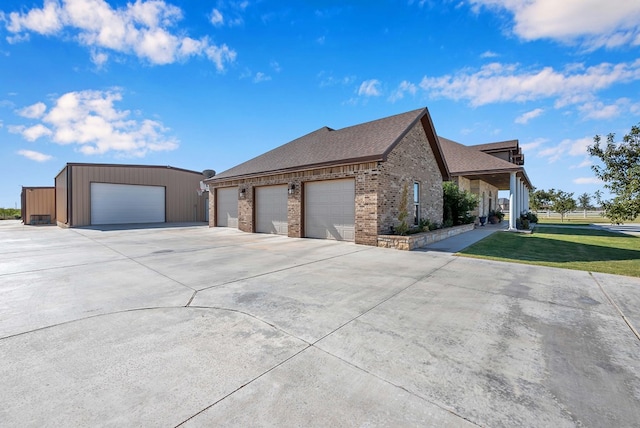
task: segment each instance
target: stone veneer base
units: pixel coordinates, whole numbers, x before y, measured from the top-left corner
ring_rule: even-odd
[[[409,251],[417,248],[421,248],[438,241],[470,231],[474,229],[474,224],[469,224],[458,226],[403,236],[395,235],[378,235],[377,240],[377,247],[390,248]]]

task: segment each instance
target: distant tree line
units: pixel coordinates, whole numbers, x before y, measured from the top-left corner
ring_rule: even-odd
[[[0,208],[0,220],[15,219],[20,219],[21,217],[21,210],[14,208]]]

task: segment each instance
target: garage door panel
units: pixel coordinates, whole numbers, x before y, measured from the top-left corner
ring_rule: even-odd
[[[284,235],[288,235],[288,192],[287,185],[280,185],[276,186],[270,186],[258,187],[255,190],[256,204],[256,232]]]
[[[355,241],[355,182],[351,179],[305,183],[305,235],[308,237],[351,241]]]
[[[165,222],[165,188],[161,186],[153,186],[100,183],[91,183],[90,189],[91,193],[90,199],[91,211],[91,225],[114,224],[159,223]]]
[[[216,194],[217,198],[216,202],[217,208],[216,218],[217,222],[217,226],[222,227],[238,228],[238,187],[231,187],[229,188],[221,188],[216,190]]]

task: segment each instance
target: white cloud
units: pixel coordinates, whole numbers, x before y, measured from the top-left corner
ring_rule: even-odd
[[[593,137],[583,137],[585,138],[573,139],[565,139],[555,146],[546,148],[538,152],[538,156],[547,158],[550,163],[555,162],[563,157],[570,156],[585,156],[588,154],[587,149],[588,146],[593,145]]]
[[[254,83],[258,83],[268,81],[272,80],[271,79],[271,77],[261,72],[257,72],[254,77],[253,80]]]
[[[486,65],[475,71],[466,69],[455,74],[438,77],[424,77],[419,86],[433,97],[447,98],[455,100],[466,99],[473,107],[492,103],[507,102],[521,102],[547,98],[556,98],[556,107],[591,100],[596,92],[607,88],[615,84],[640,80],[640,58],[632,62],[615,64],[605,63],[589,67],[579,67],[574,64],[562,71],[554,70],[551,66],[536,70],[524,70],[517,64],[508,64],[494,63]]]
[[[23,129],[21,133],[24,138],[29,141],[32,142],[42,137],[52,135],[52,131],[44,125],[40,124],[36,124],[36,125]]]
[[[218,9],[214,8],[212,11],[210,20],[213,25],[217,27],[224,25],[224,18],[222,14]]]
[[[582,168],[589,167],[594,164],[590,157],[585,157],[582,162],[576,165],[573,165],[569,168],[574,169],[578,169]]]
[[[33,9],[25,14],[14,12],[10,13],[7,22],[7,30],[13,33],[19,33],[26,29],[45,35],[51,35],[56,33],[63,28],[62,11],[57,1],[51,0],[46,0],[42,9]]]
[[[416,85],[412,83],[405,80],[401,82],[397,89],[393,92],[389,98],[389,101],[394,102],[398,100],[403,98],[406,93],[413,95],[415,95],[418,89]]]
[[[32,141],[48,135],[54,143],[63,145],[76,144],[80,152],[86,154],[102,154],[113,151],[128,156],[144,156],[147,152],[172,150],[178,147],[177,139],[166,136],[168,131],[160,122],[146,119],[139,121],[130,118],[130,111],[116,109],[115,103],[122,100],[122,94],[117,90],[110,91],[83,91],[66,93],[57,99],[46,115],[41,118],[41,122],[30,127],[20,126],[12,126],[9,132],[20,133],[27,140]]]
[[[107,62],[109,58],[109,55],[103,52],[93,51],[91,53],[91,60],[98,68],[102,68]]]
[[[549,140],[545,138],[537,138],[532,141],[522,144],[519,145],[522,150],[526,153],[528,151],[533,150],[548,142]]]
[[[361,96],[365,96],[369,97],[374,96],[379,96],[381,95],[379,87],[380,85],[380,81],[376,79],[371,79],[362,82],[358,90],[357,94]]]
[[[39,102],[32,105],[19,110],[17,113],[22,117],[34,119],[39,118],[43,115],[46,110],[46,106],[43,102]]]
[[[52,157],[52,156],[41,153],[36,151],[28,150],[19,150],[17,153],[20,155],[37,162],[45,162],[53,158]]]
[[[270,67],[277,73],[281,72],[282,70],[281,66],[280,65],[277,61],[271,61],[270,63]]]
[[[539,116],[544,112],[544,110],[540,108],[538,108],[531,111],[525,113],[519,116],[515,119],[515,123],[522,124],[527,124],[530,120]]]
[[[339,78],[334,76],[330,73],[324,72],[326,71],[321,71],[317,76],[320,80],[319,87],[329,87],[339,85],[343,85],[345,86],[350,85],[355,82],[356,79],[355,76],[346,76]]]
[[[581,177],[573,180],[573,183],[578,184],[601,184],[602,182],[601,180],[595,177]]]
[[[219,46],[211,43],[207,37],[195,40],[183,34],[183,31],[173,31],[173,27],[182,19],[182,10],[161,0],[138,0],[115,9],[104,0],[66,0],[61,4],[54,0],[45,0],[44,6],[40,9],[34,8],[26,12],[12,12],[5,18],[7,30],[13,35],[8,38],[12,42],[23,41],[31,32],[51,36],[58,36],[66,40],[70,34],[82,44],[90,48],[93,62],[102,67],[108,58],[105,51],[134,55],[140,59],[156,65],[167,64],[187,59],[192,56],[205,56],[215,63],[217,69],[223,72],[226,64],[234,61],[236,53],[225,45]]]
[[[494,52],[489,50],[484,52],[479,56],[482,58],[494,58],[499,56],[498,54]]]
[[[513,14],[514,21],[513,32],[524,40],[533,40],[545,38],[557,40],[567,43],[580,43],[590,49],[640,44],[640,2],[627,0],[514,0],[468,0],[477,9],[483,6],[493,9],[506,10]]]

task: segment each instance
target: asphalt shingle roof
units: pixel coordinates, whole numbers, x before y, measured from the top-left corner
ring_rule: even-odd
[[[483,152],[477,149],[478,146],[466,146],[448,139],[442,137],[438,137],[442,151],[450,171],[452,175],[458,175],[462,173],[483,173],[513,171],[520,171],[524,169],[517,165]]]
[[[274,149],[216,175],[211,181],[269,173],[274,173],[302,169],[308,167],[320,167],[326,165],[344,164],[360,161],[369,161],[384,160],[389,152],[419,120],[429,113],[423,108],[365,123],[336,130],[326,127],[317,130]]]

